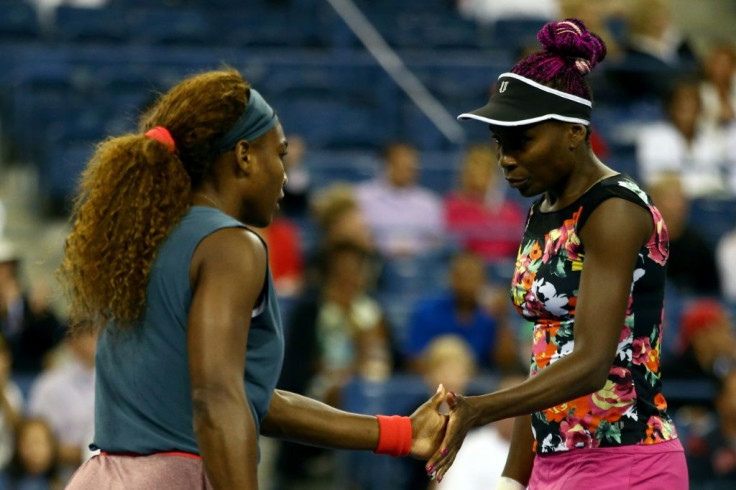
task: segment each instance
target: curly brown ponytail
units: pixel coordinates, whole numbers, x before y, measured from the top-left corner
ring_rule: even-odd
[[[161,97],[154,107],[141,118],[141,133],[112,138],[100,143],[81,178],[72,216],[72,230],[66,240],[65,253],[58,275],[70,302],[70,321],[73,331],[99,329],[112,319],[120,326],[129,326],[143,315],[149,272],[159,246],[189,207],[190,191],[198,187],[210,173],[217,158],[217,142],[235,122],[246,108],[248,84],[236,70],[222,70],[200,74],[183,81]],[[176,151],[173,155],[166,146],[145,136],[144,132],[155,126],[162,126],[168,129],[176,143]]]

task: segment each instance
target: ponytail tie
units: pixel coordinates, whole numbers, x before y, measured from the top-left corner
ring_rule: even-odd
[[[591,71],[592,67],[590,61],[582,58],[576,58],[574,64],[576,68],[580,74],[585,75]]]
[[[565,33],[569,33],[573,34],[577,36],[581,36],[583,32],[580,27],[570,20],[567,20],[557,23],[555,31],[558,36]]]
[[[145,133],[145,136],[149,138],[157,141],[167,147],[173,155],[176,151],[176,147],[175,142],[171,134],[165,127],[161,126],[156,126],[150,130]]]

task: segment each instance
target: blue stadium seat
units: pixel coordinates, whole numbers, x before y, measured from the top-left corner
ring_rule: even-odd
[[[457,186],[461,161],[461,154],[457,151],[422,151],[420,159],[420,167],[419,178],[420,184],[432,190],[441,196],[445,195]]]
[[[391,259],[385,261],[379,285],[382,294],[408,294],[421,295],[442,289],[447,285],[447,268],[449,264],[449,257],[450,251],[440,249],[436,251],[428,252],[421,255]]]
[[[322,96],[305,92],[297,94],[274,96],[271,100],[275,107],[279,108],[280,118],[286,131],[301,134],[311,147],[318,148],[344,149],[379,147],[389,138],[388,125],[376,123],[382,119],[376,108],[369,102],[358,100],[340,100],[329,94]]]
[[[52,202],[59,203],[67,201],[72,195],[76,188],[79,176],[92,155],[95,146],[91,143],[84,143],[74,144],[64,143],[49,146],[46,154],[40,165],[39,174],[39,186],[42,196]]]
[[[133,70],[101,69],[97,71],[95,79],[95,88],[101,97],[103,104],[106,100],[108,104],[116,104],[122,111],[141,110],[149,103],[153,101],[157,95],[166,89],[155,70],[147,69]]]
[[[492,31],[497,45],[504,46],[512,50],[518,50],[528,46],[536,47],[538,43],[536,39],[537,32],[548,22],[548,19],[542,18],[502,18],[495,21],[492,26]]]
[[[177,9],[141,9],[130,12],[127,16],[128,28],[131,34],[130,38],[132,42],[137,43],[159,45],[206,45],[208,41],[212,39],[212,34],[209,23],[201,12],[195,10]]]
[[[609,149],[610,155],[607,159],[606,163],[615,170],[628,175],[639,182],[639,170],[636,155],[636,148],[634,144],[617,144],[613,141]]]
[[[0,15],[0,38],[3,42],[26,41],[34,41],[39,39],[40,35],[40,29],[35,9],[27,3],[19,1],[2,4],[2,15]]]
[[[487,101],[495,82],[499,75],[509,68],[509,58],[502,52],[489,52],[483,60],[470,62],[455,58],[446,60],[441,64],[435,63],[410,63],[410,68],[429,89],[444,99],[455,100],[459,99],[465,101],[469,99],[472,104],[481,105]]]
[[[309,150],[305,156],[304,165],[309,171],[312,184],[315,188],[325,187],[337,182],[357,183],[374,177],[379,171],[381,164],[376,157],[374,152],[360,151],[337,151]]]
[[[163,8],[179,8],[183,6],[190,6],[197,3],[197,0],[110,0],[108,6],[111,8],[123,10],[127,9],[146,8],[162,9]]]
[[[438,129],[434,122],[411,101],[402,101],[400,109],[397,138],[408,140],[424,151],[457,151],[459,143],[453,142]],[[471,140],[477,141],[482,139],[490,141],[490,137],[487,126],[480,124],[469,124],[460,122],[459,126],[462,130],[466,141]],[[461,109],[456,105],[446,107],[452,119],[463,111],[482,105],[482,103],[469,106],[467,104]]]
[[[387,13],[406,12],[421,12],[445,18],[449,16],[457,16],[454,6],[452,1],[434,0],[402,0],[398,2],[395,0],[359,0],[355,2],[364,12],[383,12]]]
[[[262,63],[258,68],[263,74],[263,87],[268,87],[268,93],[273,97],[306,91],[315,92],[318,97],[338,97],[342,96],[361,97],[380,102],[386,95],[379,96],[377,92],[382,92],[393,84],[385,73],[371,58],[364,56],[356,56],[348,57],[340,56],[325,58],[313,56],[308,59],[303,58],[287,62],[278,61],[266,64]]]
[[[129,34],[126,23],[121,21],[122,11],[102,8],[80,8],[65,6],[61,6],[56,9],[54,28],[54,39],[61,42],[84,43],[118,43],[127,40]]]
[[[398,13],[394,11],[387,11],[370,17],[378,30],[390,44],[398,48],[430,49],[475,49],[480,47],[480,37],[476,23],[456,16],[438,16],[421,11]]]
[[[281,11],[266,11],[255,13],[241,9],[227,11],[219,10],[211,11],[206,14],[207,21],[210,25],[210,34],[209,43],[215,45],[271,47],[298,47],[302,48],[320,46],[322,42],[321,37],[314,22],[303,22],[298,12],[293,10]]]
[[[691,201],[689,221],[705,238],[714,247],[722,235],[736,228],[736,199],[730,198],[699,198]]]
[[[69,95],[74,90],[71,81],[71,71],[69,65],[65,62],[28,62],[17,68],[13,77],[14,82],[12,86],[12,105],[8,110],[10,126],[9,133],[19,153],[19,158],[26,160],[33,160],[39,148],[38,140],[46,124],[53,116],[55,109],[63,115],[63,108],[68,105]]]
[[[399,341],[405,340],[407,323],[413,305],[423,297],[446,288],[448,283],[447,276],[449,258],[452,248],[442,249],[419,256],[386,260],[377,284],[376,295],[385,309],[395,338]]]

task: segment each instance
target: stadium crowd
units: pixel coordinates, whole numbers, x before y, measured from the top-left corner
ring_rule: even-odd
[[[459,145],[429,134],[437,129],[411,128],[417,120],[404,100],[400,117],[375,101],[369,124],[330,115],[327,123],[345,139],[335,142],[319,130],[320,100],[281,115],[290,145],[285,163],[289,179],[280,213],[270,227],[257,230],[269,245],[269,259],[284,318],[288,352],[279,386],[353,411],[413,411],[439,382],[459,393],[480,393],[521,380],[528,372],[531,329],[509,304],[509,282],[530,201],[514,195],[503,180],[489,134],[478,133]],[[733,488],[736,483],[736,74],[736,38],[711,40],[701,49],[674,18],[669,1],[530,1],[528,9],[493,9],[499,2],[431,0],[410,5],[434,4],[412,23],[412,6],[400,14],[409,33],[425,18],[448,18],[473,34],[459,40],[445,53],[492,52],[505,59],[518,57],[531,44],[525,36],[546,21],[540,14],[581,18],[594,30],[600,30],[609,46],[610,66],[592,81],[601,118],[594,121],[594,150],[602,160],[640,180],[661,211],[671,238],[662,351],[664,391],[688,457],[692,488]],[[59,489],[90,453],[88,446],[94,430],[94,336],[66,338],[63,308],[54,307],[49,289],[24,277],[24,251],[12,232],[10,206],[0,201],[0,489]],[[40,122],[20,100],[76,90],[64,71],[25,93],[24,78],[0,77],[2,136],[0,174],[11,165],[29,165],[39,170],[38,210],[41,221],[65,217],[75,176],[89,151],[54,154],[55,149],[81,148],[102,131],[119,129],[120,119],[93,118],[93,138],[63,130],[52,121]],[[270,445],[261,464],[271,465],[269,489],[352,488],[435,488],[422,473],[422,464],[283,443]],[[89,11],[142,13],[156,2],[31,0],[26,3],[0,1],[0,7],[19,3],[31,9],[33,32],[22,32],[20,23],[0,22],[0,53],[29,48],[58,57],[56,42],[100,44],[102,52],[127,41],[87,30],[88,38],[64,39],[62,21]],[[502,467],[484,465],[479,453],[502,462],[508,449],[508,427],[500,423],[473,432],[456,463],[464,476],[450,472],[440,488],[478,488],[471,483],[499,477]],[[359,50],[329,8],[310,0],[260,1],[259,8],[285,22],[292,11],[335,27],[308,50],[316,59],[345,48]],[[463,82],[427,74],[421,78],[449,108],[480,105],[488,93],[456,96]],[[300,85],[284,62],[282,78],[264,76],[258,90],[270,91],[274,108]],[[234,1],[189,1],[158,2],[157,11],[182,10],[211,16],[211,10],[233,8]],[[130,95],[128,109],[144,110],[152,95],[138,84],[116,78],[111,86]],[[192,39],[180,28],[177,39],[151,41],[156,53],[185,53]],[[385,1],[357,3],[380,28],[391,29]],[[267,56],[274,47],[267,34],[262,42],[247,39],[235,64],[248,58],[248,48]],[[417,47],[396,33],[382,30],[399,54]],[[486,40],[506,26],[516,43],[500,51],[498,40]],[[121,68],[101,65],[93,68],[92,79],[103,78]],[[338,110],[367,103],[361,94]],[[482,72],[488,87],[499,73]],[[77,158],[69,171],[58,158]],[[375,90],[397,95],[380,80]],[[196,53],[207,52],[196,37]],[[15,5],[18,20],[28,12]],[[353,133],[336,125],[356,125]],[[287,49],[299,53],[298,40]]]

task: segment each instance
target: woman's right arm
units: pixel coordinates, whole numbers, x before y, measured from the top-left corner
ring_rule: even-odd
[[[193,294],[188,320],[188,351],[192,396],[194,430],[207,475],[214,489],[257,489],[258,435],[248,402],[243,379],[245,369],[247,341],[252,311],[263,289],[266,271],[266,252],[260,240],[250,232],[236,227],[215,232],[201,242],[193,257],[190,276]]]
[[[512,479],[526,487],[527,486],[531,475],[534,458],[533,445],[534,440],[531,428],[531,415],[517,416],[514,421],[511,443],[505,467],[502,473],[502,476]]]

